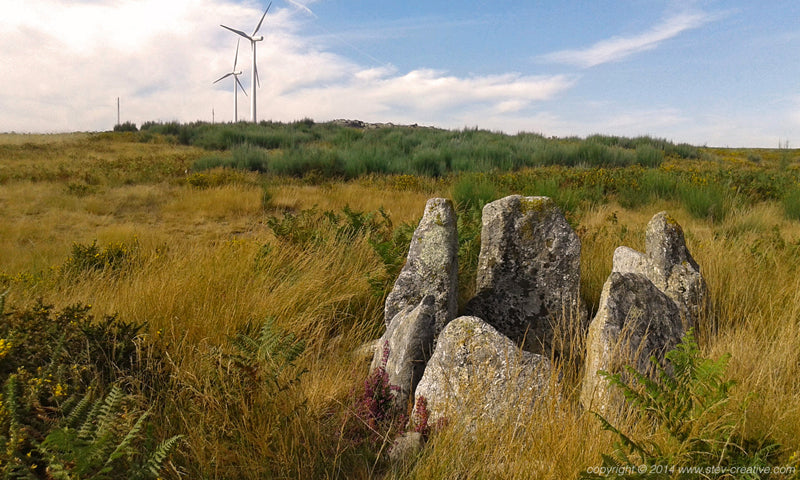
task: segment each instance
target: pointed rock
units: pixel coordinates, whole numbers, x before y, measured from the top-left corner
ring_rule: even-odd
[[[563,320],[583,322],[579,296],[580,286],[580,240],[553,201],[547,197],[526,197],[514,195],[489,203],[484,207],[482,217],[481,249],[478,264],[476,296],[467,304],[467,313],[482,318],[517,343],[524,341],[524,348],[532,352],[549,355],[553,342],[553,324]]]
[[[417,387],[415,395],[415,406],[420,404],[420,397],[425,397],[429,425],[455,418],[476,420],[480,419],[491,420],[505,406],[511,405],[523,410],[547,392],[550,376],[550,362],[543,356],[520,350],[513,342],[478,317],[459,317],[448,324],[438,337],[434,352]]]
[[[390,323],[385,333],[378,342],[370,369],[371,373],[385,362],[384,368],[388,376],[389,384],[397,387],[394,392],[396,401],[398,406],[405,407],[413,396],[415,389],[423,374],[425,366],[433,351],[434,335],[434,318],[435,308],[433,295],[425,296],[417,307],[408,307],[398,313]]]
[[[580,398],[582,405],[586,408],[603,413],[614,401],[606,379],[598,374],[599,369],[613,374],[622,371],[622,365],[631,365],[643,374],[650,374],[652,367],[649,358],[654,356],[663,363],[665,353],[673,348],[681,339],[684,332],[680,311],[676,303],[661,291],[645,276],[640,274],[612,272],[604,285],[597,314],[590,324],[586,347],[585,373]]]
[[[653,217],[647,225],[646,236],[646,255],[626,247],[619,247],[614,254],[612,271],[622,273],[636,273],[644,275],[660,290],[677,303],[684,317],[685,327],[696,326],[705,304],[707,295],[707,287],[699,267],[686,246],[683,230],[677,222],[665,212],[660,212]]]
[[[391,292],[386,298],[384,319],[388,326],[398,313],[409,306],[416,307],[425,296],[432,295],[434,299],[434,323],[436,332],[441,331],[448,322],[457,315],[458,274],[458,265],[457,260],[458,244],[455,212],[451,201],[443,198],[434,198],[427,201],[423,217],[413,235],[406,263],[400,273]]]

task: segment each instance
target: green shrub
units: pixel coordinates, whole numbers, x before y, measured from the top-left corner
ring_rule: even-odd
[[[114,126],[113,131],[118,132],[137,132],[138,129],[135,123],[128,121]]]
[[[800,220],[800,189],[796,188],[793,188],[784,195],[782,202],[785,216],[789,219],[794,220]]]
[[[636,154],[636,163],[645,167],[656,167],[660,166],[664,158],[664,151],[651,145],[643,144],[637,146],[635,150]]]
[[[494,200],[498,197],[498,191],[494,184],[488,179],[482,176],[464,175],[451,187],[451,195],[453,200],[461,211],[472,209],[482,209],[484,205]]]
[[[337,151],[327,148],[309,146],[293,148],[283,151],[271,160],[268,171],[276,174],[299,177],[312,173],[318,174],[325,178],[332,178],[343,177],[345,173],[345,167],[344,162]]]
[[[654,380],[627,365],[625,374],[600,372],[611,384],[622,392],[627,402],[644,424],[653,424],[655,432],[663,434],[654,441],[637,440],[622,432],[601,415],[595,413],[603,428],[617,437],[612,454],[602,454],[602,473],[582,473],[581,478],[587,479],[610,478],[717,478],[710,470],[703,474],[706,468],[723,470],[727,467],[769,467],[774,463],[778,446],[768,439],[744,438],[743,423],[746,405],[730,408],[730,391],[736,382],[724,378],[729,356],[714,360],[702,358],[691,329],[678,345],[665,356],[670,367],[661,366],[655,358],[650,358],[658,378]],[[699,472],[684,472],[685,468],[700,469]],[[747,478],[735,474],[732,478]]]
[[[267,151],[252,144],[248,143],[244,143],[232,148],[232,153],[231,166],[235,168],[252,171],[265,172],[269,170],[269,155]]]

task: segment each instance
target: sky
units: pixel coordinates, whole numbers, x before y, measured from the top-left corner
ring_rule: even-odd
[[[800,2],[789,0],[758,2],[739,0],[550,0],[374,1],[344,0],[274,0],[258,32],[257,59],[260,87],[256,90],[258,120],[291,121],[309,118],[319,122],[342,118],[384,123],[415,124],[451,129],[478,128],[508,133],[533,132],[548,136],[645,135],[698,145],[730,147],[800,147]],[[0,132],[44,133],[111,130],[117,120],[117,97],[122,121],[203,121],[230,122],[233,118],[233,76],[214,84],[216,79],[232,71],[238,36],[220,24],[251,34],[268,5],[264,0],[4,0],[0,22]],[[248,40],[242,39],[238,54],[239,78],[248,95],[238,94],[239,120],[250,119],[252,52]]]

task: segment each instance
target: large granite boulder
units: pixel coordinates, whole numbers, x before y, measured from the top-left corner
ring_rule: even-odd
[[[683,231],[678,223],[665,212],[660,212],[653,217],[647,225],[646,236],[646,253],[643,254],[627,247],[619,247],[614,253],[612,271],[620,273],[635,273],[644,275],[660,290],[677,303],[682,313],[686,327],[696,326],[705,304],[707,295],[707,287],[699,266],[690,253],[686,245]]]
[[[543,356],[520,350],[514,343],[480,318],[466,316],[452,320],[437,338],[435,350],[415,391],[415,405],[420,406],[420,397],[425,397],[428,416],[428,425],[434,425],[443,420],[461,419],[471,423],[480,420],[491,420],[505,407],[511,405],[521,410],[531,406],[536,399],[547,393],[551,372],[549,360]]]
[[[393,289],[386,298],[384,319],[388,326],[398,313],[408,307],[416,307],[428,294],[434,297],[434,323],[436,332],[441,331],[448,322],[457,315],[458,271],[457,255],[458,251],[458,242],[455,212],[451,201],[443,198],[434,198],[427,201],[423,217],[413,235],[406,263],[399,274]]]
[[[393,391],[397,405],[404,408],[413,396],[414,391],[424,372],[425,366],[433,351],[434,335],[435,298],[431,295],[427,295],[416,307],[407,307],[398,313],[388,326],[386,331],[377,344],[371,366],[371,372],[383,366],[388,376],[389,384],[396,387]]]
[[[583,322],[580,304],[580,240],[553,201],[547,197],[526,197],[514,195],[489,203],[484,207],[482,217],[481,248],[478,264],[476,295],[467,305],[466,314],[480,317],[517,343],[524,343],[524,348],[532,352],[549,355],[553,344],[553,325],[563,320]]]
[[[585,373],[580,398],[583,407],[603,413],[615,400],[609,388],[608,381],[598,374],[599,369],[613,374],[622,371],[624,365],[631,365],[641,373],[648,375],[653,372],[650,357],[654,356],[663,364],[665,354],[677,345],[684,333],[681,311],[676,303],[659,289],[645,276],[640,274],[612,272],[603,287],[598,312],[590,324],[586,346]]]

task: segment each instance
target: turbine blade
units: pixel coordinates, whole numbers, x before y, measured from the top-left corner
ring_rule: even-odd
[[[214,84],[232,75],[234,73],[229,73],[221,77],[214,82],[213,82]]]
[[[250,36],[243,32],[242,31],[231,28],[224,25],[219,25],[222,27],[239,35],[248,39],[248,40],[252,40]]]
[[[265,17],[271,6],[272,2],[270,2],[267,8],[261,18],[251,37],[255,36],[261,27],[263,21]]]
[[[240,81],[239,82],[238,77],[235,76],[235,79],[237,84],[245,95],[246,97],[247,95],[247,93]]]
[[[236,52],[233,69],[232,71],[236,71],[236,69],[238,58],[238,54],[240,42],[240,39],[237,39],[237,43]]]
[[[260,88],[260,80],[258,72],[257,66],[254,62],[255,74],[255,75],[258,87]]]

